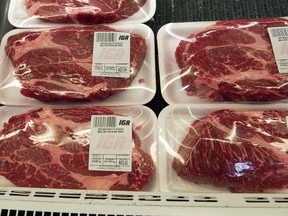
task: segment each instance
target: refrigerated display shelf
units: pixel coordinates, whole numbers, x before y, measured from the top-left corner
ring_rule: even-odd
[[[235,194],[225,193],[221,194],[217,193],[172,193],[138,192],[117,192],[74,190],[41,189],[21,188],[2,188],[0,190],[0,216],[7,216],[96,216],[150,216],[154,215],[161,216],[184,216],[188,215],[203,216],[241,216],[254,215],[269,216],[273,215],[282,216],[288,216],[288,194]],[[288,6],[287,0],[206,0],[157,0],[157,10],[155,16],[146,24],[152,28],[156,35],[160,27],[169,22],[203,21],[231,19],[287,16]],[[0,0],[0,39],[7,32],[14,28],[9,23],[7,19],[7,15],[9,0]],[[153,100],[146,105],[152,108],[157,115],[167,105],[161,96],[159,78],[159,73],[157,73],[157,91]],[[157,52],[155,58],[158,59]]]
[[[21,188],[23,189],[8,188],[4,189],[0,189],[1,211],[1,216],[9,215],[20,215],[21,212],[26,212],[22,215],[30,216],[49,215],[107,215],[140,215],[157,215],[161,216],[176,215],[224,215],[250,215],[252,210],[254,215],[288,215],[288,196],[285,194],[219,194],[213,193],[209,194],[197,193],[168,193],[134,192],[90,191],[84,190],[41,189]]]

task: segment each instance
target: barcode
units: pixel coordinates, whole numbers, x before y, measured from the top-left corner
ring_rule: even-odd
[[[101,127],[116,127],[116,117],[114,116],[93,116],[92,119],[92,123],[94,128]]]
[[[271,29],[271,33],[273,38],[278,37],[288,37],[288,28],[282,27],[284,28]]]
[[[97,32],[96,35],[96,42],[116,42],[117,40],[117,33],[107,32]]]

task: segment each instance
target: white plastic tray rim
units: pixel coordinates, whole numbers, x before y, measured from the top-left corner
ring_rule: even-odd
[[[151,28],[144,24],[127,24],[125,25],[106,25],[119,31],[120,31],[138,34],[145,38],[147,47],[146,55],[141,68],[129,87],[128,87],[122,92],[117,93],[103,100],[92,100],[88,102],[76,102],[78,103],[70,102],[44,102],[24,96],[20,93],[21,85],[16,79],[13,74],[14,69],[10,60],[6,54],[4,49],[8,38],[11,35],[26,31],[45,31],[52,28],[30,29],[15,29],[5,34],[1,41],[0,52],[0,65],[2,65],[2,72],[0,75],[0,103],[6,105],[42,105],[46,104],[51,105],[56,104],[93,105],[110,106],[138,105],[145,104],[152,100],[156,92],[156,80],[155,55],[155,47],[154,34]],[[57,27],[62,27],[66,25],[62,25]]]

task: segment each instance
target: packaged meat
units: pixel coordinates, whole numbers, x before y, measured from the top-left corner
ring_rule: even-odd
[[[158,122],[159,127],[160,155],[159,167],[167,167],[160,170],[160,190],[164,192],[218,192],[222,193],[237,192],[251,193],[258,192],[287,193],[288,183],[288,153],[287,155],[288,145],[287,141],[288,135],[288,124],[287,126],[288,106],[285,104],[253,105],[249,104],[240,106],[235,104],[217,104],[208,107],[204,105],[171,105],[164,109],[160,114]]]
[[[288,24],[287,18],[261,18],[263,19],[243,20],[233,20],[213,22],[173,23],[168,24],[162,27],[158,34],[159,56],[161,79],[161,85],[163,96],[168,103],[205,103],[229,101],[238,102],[265,102],[287,100],[288,96],[287,84],[288,79],[286,73],[279,73],[272,47],[268,29],[282,26],[284,34]],[[287,54],[281,60],[287,62]]]
[[[101,0],[90,0],[86,1],[76,0],[69,1],[65,0],[63,1],[51,0],[47,1],[35,0],[11,0],[8,14],[8,18],[11,24],[19,28],[48,27],[55,27],[58,23],[77,24],[82,24],[89,25],[94,24],[115,23],[119,24],[138,23],[144,23],[152,18],[156,9],[156,0],[141,0],[137,1],[133,0],[111,0],[107,1]]]
[[[0,79],[0,90],[1,94],[0,99],[1,103],[9,105],[38,104],[42,101],[50,102],[69,101],[85,101],[99,105],[113,105],[144,104],[150,101],[156,92],[154,48],[153,31],[145,25],[141,24],[136,25],[114,26],[72,26],[37,30],[35,29],[21,29],[13,30],[5,35],[2,40],[1,47],[1,53],[3,69]],[[93,75],[94,61],[95,56],[101,56],[103,60],[120,59],[126,52],[129,58],[127,64],[128,77],[104,76]],[[115,48],[98,48],[94,49],[95,44],[94,37],[96,32],[101,33],[128,33],[130,36],[130,45],[125,49],[120,47],[124,54],[110,50]],[[110,62],[113,68],[117,68],[118,63]]]
[[[140,190],[151,191],[158,190],[156,169],[156,151],[157,147],[156,120],[156,116],[150,109],[143,106],[109,107],[90,106],[82,107],[15,107],[4,106],[0,108],[1,117],[0,121],[1,125],[0,138],[0,185],[12,187],[53,188],[78,189],[105,190],[129,190],[136,191]],[[132,118],[132,134],[126,139],[131,141],[131,161],[132,171],[128,172],[113,170],[108,171],[102,170],[91,170],[88,166],[88,158],[92,150],[89,148],[91,143],[97,141],[91,136],[92,131],[91,116],[101,116],[102,118],[106,116],[128,116]],[[114,156],[108,155],[111,160],[115,160],[122,155]],[[108,145],[110,145],[110,141],[105,144],[105,149],[109,151]],[[103,154],[103,158],[107,158],[107,154]],[[106,163],[103,159],[102,163]],[[100,151],[97,147],[97,152]]]

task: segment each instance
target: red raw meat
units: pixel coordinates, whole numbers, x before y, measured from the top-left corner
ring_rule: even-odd
[[[102,77],[92,76],[92,66],[93,42],[94,32],[100,31],[111,32],[116,32],[112,28],[104,26],[91,27],[63,27],[45,31],[27,32],[23,32],[9,37],[5,49],[7,54],[11,60],[15,69],[15,76],[21,83],[23,88],[21,90],[22,95],[44,101],[58,100],[60,99],[75,100],[104,99],[115,93],[123,91],[129,86],[139,71],[145,58],[146,50],[146,43],[144,38],[135,34],[131,34],[130,45],[131,43],[130,54],[130,78],[124,78]]]
[[[198,183],[212,184],[218,186],[228,188],[234,192],[261,192],[265,190],[276,189],[286,189],[288,186],[288,145],[287,141],[288,137],[288,131],[286,121],[287,111],[268,110],[266,111],[246,111],[218,110],[192,123],[190,130],[178,150],[179,157],[175,158],[172,165],[178,176],[185,179]]]
[[[132,133],[133,142],[132,159],[132,172],[88,171],[89,143],[89,132],[84,132],[90,129],[91,115],[114,115],[113,111],[100,107],[86,107],[84,108],[56,109],[46,108],[40,108],[26,113],[11,117],[0,133],[0,175],[4,177],[16,186],[20,187],[53,188],[80,189],[107,190],[142,190],[149,183],[150,179],[154,172],[155,166],[150,154],[144,151],[140,139],[134,130]]]
[[[188,95],[193,95],[203,98],[208,98],[217,101],[274,101],[284,99],[288,99],[288,78],[286,74],[280,74],[278,71],[271,44],[267,29],[269,27],[288,26],[288,20],[280,18],[262,18],[264,19],[246,20],[220,21],[204,30],[190,35],[187,40],[182,40],[176,50],[175,54],[178,65],[181,69],[182,83],[186,90]]]
[[[79,0],[25,0],[25,4],[27,9],[30,16],[35,16],[40,19],[45,21],[52,22],[72,23],[89,24],[93,24],[110,23],[115,22],[128,17],[139,11],[142,6],[146,3],[146,0],[89,0],[85,1]]]

